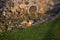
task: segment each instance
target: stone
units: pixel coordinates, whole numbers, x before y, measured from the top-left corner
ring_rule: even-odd
[[[2,31],[4,30],[0,29],[0,33],[4,32]]]

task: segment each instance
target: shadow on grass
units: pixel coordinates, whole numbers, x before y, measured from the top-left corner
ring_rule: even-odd
[[[43,40],[60,40],[59,38],[58,38],[56,36],[54,37],[54,33],[55,35],[58,35],[58,34],[55,34],[57,30],[58,31],[58,27],[59,27],[58,25],[60,24],[60,19],[56,19],[55,21],[51,22],[52,24],[50,26],[49,30],[47,31],[47,33],[45,34],[45,36]],[[58,37],[60,37],[59,35]],[[57,33],[58,33],[58,32]],[[60,34],[59,34],[60,35]]]

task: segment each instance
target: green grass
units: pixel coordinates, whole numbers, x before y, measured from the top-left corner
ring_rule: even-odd
[[[9,32],[7,31],[3,33],[0,33],[0,40],[59,40],[60,38],[59,34],[60,36],[60,19],[56,19],[58,20],[55,20],[51,22],[46,22],[42,24],[38,24],[30,27],[30,28],[23,29],[23,30],[19,29],[17,30],[18,29],[11,31],[13,32]]]

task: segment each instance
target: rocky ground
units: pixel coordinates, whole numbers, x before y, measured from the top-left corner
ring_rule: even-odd
[[[51,0],[49,0],[51,1],[47,0],[43,1],[45,0],[42,1],[38,0],[34,1],[28,0],[30,1],[23,1],[15,3],[17,2],[11,0],[9,0],[11,1],[4,2],[0,2],[0,30],[1,32],[7,30],[12,30],[18,28],[24,28],[26,27],[24,26],[29,27],[34,24],[39,23],[43,23],[48,20],[54,20],[54,19],[59,17],[60,15],[60,5],[59,1],[57,2],[55,2]]]

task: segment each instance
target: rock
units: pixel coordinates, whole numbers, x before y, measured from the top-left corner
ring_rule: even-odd
[[[14,28],[10,27],[7,27],[9,28],[6,30],[10,31]]]
[[[0,33],[4,32],[2,31],[4,30],[0,29]]]

